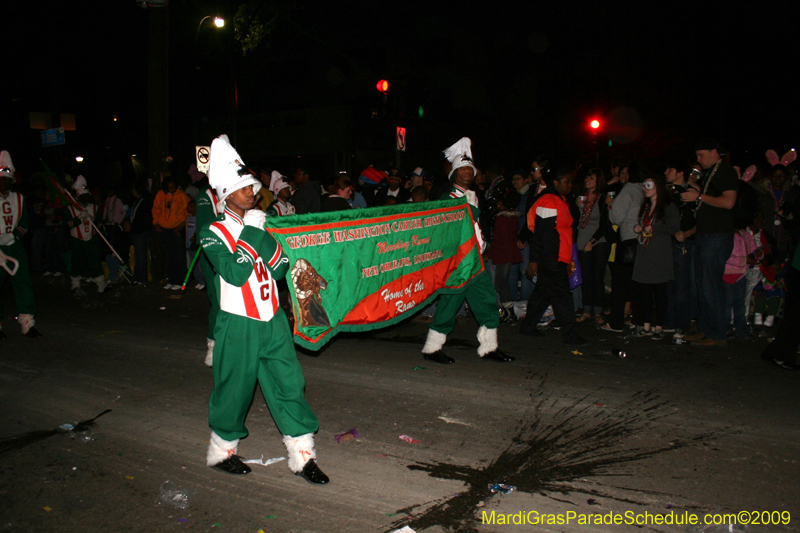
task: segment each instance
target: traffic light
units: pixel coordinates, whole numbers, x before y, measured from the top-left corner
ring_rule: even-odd
[[[590,128],[593,132],[597,132],[599,129],[601,125],[600,121],[597,119],[592,119],[589,124]]]
[[[381,79],[376,85],[377,90],[384,94],[384,95],[388,92],[389,88],[389,82],[386,80]]]

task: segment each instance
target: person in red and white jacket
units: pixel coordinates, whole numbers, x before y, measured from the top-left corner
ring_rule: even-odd
[[[27,208],[23,194],[10,190],[16,181],[15,170],[9,153],[4,150],[0,154],[0,288],[2,288],[6,277],[10,277],[10,284],[14,293],[18,314],[18,321],[25,336],[35,338],[42,336],[35,326],[36,306],[26,251],[22,241],[29,228]],[[2,301],[0,301],[0,341],[7,337],[2,329]]]
[[[530,261],[525,274],[530,278],[537,276],[535,287],[529,300],[525,319],[520,323],[520,334],[534,336],[544,335],[536,327],[548,306],[552,305],[554,314],[560,325],[564,344],[579,346],[588,345],[588,342],[574,331],[576,324],[573,301],[569,286],[569,278],[571,274],[573,236],[573,220],[566,198],[571,192],[573,177],[573,173],[565,169],[560,169],[554,172],[548,171],[542,177],[548,185],[538,197],[527,214],[527,224],[532,233],[529,241],[531,246]]]
[[[216,191],[221,212],[217,219],[199,232],[201,246],[217,274],[214,281],[218,289],[220,307],[214,330],[213,369],[214,387],[209,404],[209,424],[212,430],[207,457],[208,465],[232,474],[247,474],[252,470],[237,456],[239,440],[249,435],[244,423],[251,403],[254,387],[258,383],[288,451],[289,469],[311,483],[326,484],[330,479],[317,467],[313,435],[319,428],[318,420],[303,396],[305,385],[286,316],[278,304],[276,279],[285,276],[290,262],[275,239],[264,230],[266,213],[254,208],[261,184],[244,165],[239,155],[224,135],[212,141],[208,174],[210,184]]]
[[[78,298],[86,296],[80,285],[82,277],[89,277],[97,286],[97,292],[102,293],[106,290],[107,284],[102,266],[101,247],[93,224],[98,212],[97,206],[91,203],[91,194],[88,190],[86,179],[82,175],[77,177],[72,186],[77,200],[78,206],[68,203],[66,208],[70,216],[63,221],[70,231],[70,264],[71,286],[74,296]]]

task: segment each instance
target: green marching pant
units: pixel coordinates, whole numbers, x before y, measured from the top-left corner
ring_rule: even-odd
[[[478,324],[489,329],[495,329],[499,327],[500,322],[495,293],[489,273],[485,270],[480,273],[472,284],[458,293],[440,295],[434,318],[429,328],[446,335],[452,332],[458,311],[465,298]]]
[[[271,414],[281,434],[295,437],[316,432],[319,427],[318,421],[304,397],[305,385],[301,367],[296,354],[289,325],[284,312],[280,308],[269,323],[220,311],[216,322],[213,372],[215,386],[209,402],[209,425],[214,432],[228,442],[248,436],[244,422],[252,401],[256,380],[259,384]]]
[[[69,238],[71,256],[70,273],[71,277],[87,277],[94,278],[104,274],[102,266],[100,239],[96,235],[89,240],[85,241],[72,237]]]
[[[6,278],[10,277],[10,281],[15,298],[18,314],[23,314],[36,315],[36,307],[32,282],[30,275],[27,256],[23,243],[18,240],[10,245],[0,248],[5,255],[9,257],[17,260],[19,264],[17,272],[14,276],[10,276],[6,270],[0,267],[0,288],[2,288]],[[2,311],[2,300],[0,297],[0,311]]]

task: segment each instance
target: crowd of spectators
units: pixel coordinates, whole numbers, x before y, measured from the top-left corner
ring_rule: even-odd
[[[702,140],[693,152],[660,165],[617,157],[605,168],[587,161],[557,165],[551,156],[535,155],[528,170],[520,168],[506,172],[494,163],[479,171],[472,186],[480,200],[480,227],[489,245],[484,258],[493,280],[500,314],[510,324],[522,319],[520,332],[537,335],[549,328],[558,328],[575,343],[575,327],[590,324],[608,333],[659,340],[671,336],[672,343],[714,346],[751,339],[755,328],[773,328],[793,301],[787,290],[799,265],[791,266],[800,236],[800,187],[793,150],[781,158],[770,150],[766,160],[740,172],[716,140]],[[104,233],[120,254],[122,262],[106,248],[105,254],[110,282],[119,281],[119,268],[130,261],[134,283],[161,282],[166,290],[180,288],[187,270],[187,250],[195,249],[193,205],[199,191],[207,187],[207,177],[192,166],[185,178],[167,177],[159,188],[140,181],[124,190],[89,188]],[[258,172],[263,186],[258,206],[272,217],[439,200],[449,184],[418,167],[409,172],[371,165],[356,176],[344,172],[331,176],[312,176],[308,167],[298,166],[289,177],[269,168]],[[66,207],[52,199],[44,183],[34,183],[30,195],[31,235],[28,241],[32,271],[55,277],[68,271],[64,259],[69,244]]]

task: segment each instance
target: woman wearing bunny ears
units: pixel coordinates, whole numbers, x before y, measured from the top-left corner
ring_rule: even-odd
[[[792,237],[796,230],[797,222],[793,217],[799,201],[796,188],[792,188],[791,174],[786,167],[796,160],[796,150],[789,150],[779,160],[777,153],[773,150],[767,150],[766,155],[767,160],[771,166],[767,173],[768,179],[764,185],[765,191],[761,194],[765,197],[762,203],[762,211],[764,215],[764,229],[775,238],[778,244],[778,249],[782,255],[787,255],[791,252],[793,241]]]
[[[28,216],[24,197],[19,193],[10,191],[15,181],[15,169],[8,151],[1,151],[0,156],[0,287],[2,287],[6,277],[10,277],[19,315],[18,319],[24,335],[33,338],[42,336],[35,327],[34,317],[36,310],[33,288],[27,261],[27,256],[22,240],[28,229]],[[6,339],[0,323],[0,340]]]
[[[251,470],[237,455],[239,440],[249,434],[244,424],[257,381],[288,451],[288,465],[291,471],[313,484],[326,484],[330,479],[316,466],[313,433],[319,429],[318,420],[304,398],[304,378],[294,347],[288,321],[278,302],[276,279],[285,276],[289,264],[278,243],[264,230],[266,213],[254,208],[261,184],[244,165],[239,155],[224,135],[212,141],[208,178],[219,199],[220,216],[210,226],[200,229],[200,243],[218,275],[214,279],[221,304],[214,331],[215,341],[213,360],[214,389],[209,402],[209,425],[212,430],[206,464],[230,474],[248,474]]]

